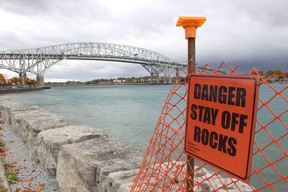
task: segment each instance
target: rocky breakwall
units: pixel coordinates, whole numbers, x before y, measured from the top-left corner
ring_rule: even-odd
[[[56,176],[61,191],[90,192],[88,191],[103,192],[120,192],[129,191],[143,157],[142,153],[127,145],[122,144],[115,140],[108,138],[106,133],[102,130],[85,126],[70,126],[64,118],[43,110],[36,106],[32,107],[28,107],[11,101],[5,98],[0,98],[0,119],[11,125],[11,129],[17,133],[28,146],[31,157],[36,161],[40,162],[43,166],[51,175]]]

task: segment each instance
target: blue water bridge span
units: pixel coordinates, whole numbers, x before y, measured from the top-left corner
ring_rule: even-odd
[[[102,61],[125,62],[143,65],[142,66],[152,75],[159,75],[159,73],[169,73],[180,68],[186,68],[188,65],[178,63],[167,57],[156,52],[146,49],[127,45],[104,43],[82,42],[84,43],[72,43],[29,49],[4,51],[0,52],[0,69],[6,69],[18,73],[20,77],[25,76],[28,72],[37,75],[37,79],[41,77],[44,83],[44,73],[55,64],[60,61],[64,60],[98,60]]]

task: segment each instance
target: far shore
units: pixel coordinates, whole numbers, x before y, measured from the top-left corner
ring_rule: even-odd
[[[0,87],[0,95],[5,94],[20,93],[25,92],[38,91],[48,89],[55,87],[87,87],[114,86],[120,86],[139,85],[144,85],[142,86],[149,85],[171,85],[174,83],[165,83],[159,82],[161,83],[112,83],[94,84],[83,84],[75,83],[70,84],[64,83],[44,83],[46,84],[42,87]],[[288,84],[288,82],[272,82],[269,84]]]
[[[18,93],[24,92],[37,91],[45,89],[42,87],[34,87],[32,88],[0,88],[0,95],[3,94]]]
[[[112,86],[116,85],[117,86],[136,85],[171,85],[171,83],[112,83],[108,84],[109,83],[105,84],[45,84],[45,86],[41,87],[0,87],[0,95],[5,94],[20,93],[24,92],[39,91],[47,89],[49,89],[52,87],[78,87],[76,86],[83,87],[91,87],[96,86],[94,87],[101,86]]]

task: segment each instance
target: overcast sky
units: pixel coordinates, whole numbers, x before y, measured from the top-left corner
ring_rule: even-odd
[[[79,42],[99,42],[131,45],[148,49],[158,52],[178,62],[187,62],[187,41],[185,40],[184,29],[175,26],[179,16],[206,16],[207,20],[202,27],[197,29],[196,52],[196,61],[200,66],[209,63],[216,68],[221,61],[225,60],[232,66],[239,64],[238,72],[244,73],[249,71],[254,67],[264,71],[278,68],[288,73],[288,0],[176,0],[70,0],[0,0],[0,51],[42,47],[66,43]],[[45,81],[78,80],[82,81],[103,78],[142,76],[150,74],[140,65],[131,64],[93,61],[74,61],[68,60],[57,63],[45,73]],[[17,76],[5,70],[0,71],[8,76]]]

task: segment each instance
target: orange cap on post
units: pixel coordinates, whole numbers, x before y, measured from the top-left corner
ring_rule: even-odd
[[[199,26],[200,28],[206,20],[206,17],[194,17],[184,16],[180,16],[176,25],[177,26],[182,26],[185,30],[185,37],[186,39],[191,38],[196,38],[196,30]]]

